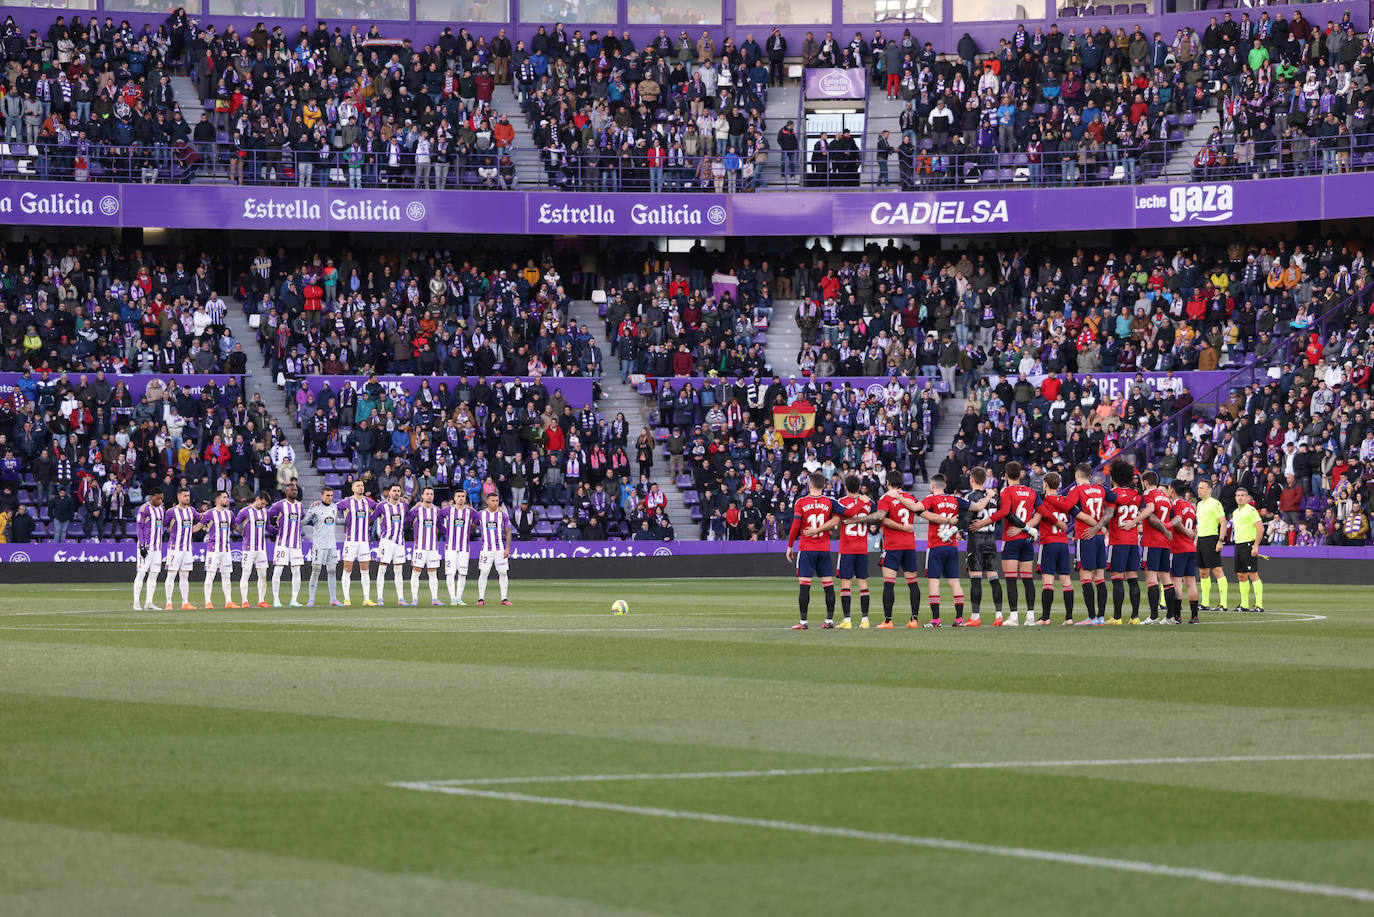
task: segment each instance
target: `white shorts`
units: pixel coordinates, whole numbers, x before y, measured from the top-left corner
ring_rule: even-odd
[[[232,573],[233,569],[233,558],[231,552],[207,552],[205,562],[205,570],[207,574],[214,573],[225,572]]]
[[[162,570],[163,564],[163,557],[160,549],[152,549],[147,552],[146,556],[140,557],[137,562],[137,571],[145,574],[150,572],[156,574]]]
[[[389,564],[401,564],[405,562],[405,550],[403,544],[389,541],[381,541],[377,548],[377,562],[384,565]]]
[[[411,562],[412,568],[429,569],[437,569],[440,564],[440,552],[437,550],[420,550],[418,549],[413,552]]]
[[[299,548],[291,548],[280,545],[274,547],[273,562],[275,566],[302,566],[304,563],[303,551]]]
[[[461,552],[454,550],[448,550],[444,552],[446,572],[452,573],[455,572],[466,577],[470,562],[470,557],[469,553],[465,551]]]
[[[371,545],[367,542],[346,541],[343,546],[342,560],[348,564],[355,561],[366,563],[371,562],[372,556]]]
[[[168,572],[175,572],[192,571],[194,563],[194,557],[191,551],[168,551],[166,555],[165,567]]]
[[[337,546],[333,545],[322,545],[314,546],[313,544],[310,553],[310,560],[312,564],[330,566],[337,564],[339,560],[339,550]]]
[[[245,569],[251,567],[265,568],[268,564],[268,555],[266,550],[260,550],[248,551],[246,550],[241,553],[241,561]]]
[[[479,555],[479,569],[483,572],[489,572],[494,565],[499,574],[507,572],[509,565],[509,558],[505,555],[504,551],[482,551]]]

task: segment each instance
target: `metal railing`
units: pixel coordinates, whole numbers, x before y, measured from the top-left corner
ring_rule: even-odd
[[[386,153],[241,148],[234,144],[210,143],[153,146],[6,142],[0,148],[0,178],[14,180],[91,181],[138,183],[227,183],[251,185],[380,188],[488,189],[543,188],[573,192],[740,192],[807,189],[837,191],[881,188],[915,190],[1003,187],[1061,187],[1141,183],[1159,176],[1180,141],[1157,140],[1132,153],[1111,147],[1091,152],[1045,152],[1036,163],[1024,152],[971,152],[955,154],[923,149],[881,157],[873,149],[828,157],[770,150],[762,158],[740,159],[735,168],[725,169],[726,156],[674,157],[661,166],[651,166],[642,147],[627,156],[598,152],[594,155],[522,148],[461,152],[430,163],[416,163],[413,153],[403,153],[393,163]],[[1349,137],[1349,149],[1275,142],[1241,163],[1232,157],[1212,167],[1192,170],[1193,180],[1239,180],[1374,169],[1374,133]]]

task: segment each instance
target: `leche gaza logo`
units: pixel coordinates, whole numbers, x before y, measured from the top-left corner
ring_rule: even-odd
[[[714,204],[704,209],[690,204],[664,204],[654,205],[637,203],[630,206],[627,216],[630,224],[637,226],[723,226],[727,218],[726,207]],[[537,222],[542,225],[595,226],[618,226],[621,216],[615,207],[594,203],[582,206],[542,203],[538,210]]]
[[[823,95],[831,97],[842,97],[851,95],[852,85],[849,76],[844,71],[832,70],[823,74],[817,82],[817,87]]]
[[[994,223],[1006,224],[1010,221],[1007,199],[950,199],[935,201],[896,202],[882,201],[873,206],[870,213],[870,220],[874,225],[889,226],[946,226],[979,225]]]
[[[1140,194],[1136,200],[1136,211],[1162,210],[1167,208],[1171,222],[1177,223],[1190,222],[1218,223],[1231,219],[1234,214],[1234,187],[1229,184],[1213,185],[1188,185],[1169,188],[1167,195],[1160,193]]]
[[[414,222],[424,221],[426,209],[421,201],[413,200],[399,203],[384,199],[365,199],[354,201],[339,199],[330,200],[325,208],[310,199],[300,198],[292,200],[264,199],[249,197],[243,200],[241,218],[249,221],[311,222],[316,223],[322,220],[327,209],[328,218],[336,221],[370,223],[400,223],[404,219]]]
[[[107,217],[116,215],[120,208],[119,199],[112,195],[103,195],[99,199],[80,193],[38,193],[26,191],[20,194],[0,197],[0,213],[7,214],[19,213],[27,215],[50,216],[93,216],[98,213]]]

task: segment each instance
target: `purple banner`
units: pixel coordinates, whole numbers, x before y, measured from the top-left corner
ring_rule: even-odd
[[[586,193],[531,192],[526,194],[527,231],[533,234],[599,235],[671,235],[704,236],[725,235],[729,233],[729,195],[708,193],[673,193],[655,194],[615,193],[608,194]]]
[[[840,68],[822,68],[805,70],[805,97],[809,100],[842,99],[865,99],[867,95],[867,72],[861,68],[846,69]]]
[[[802,190],[740,194],[666,194],[332,189],[217,185],[161,185],[0,181],[0,220],[13,225],[150,226],[193,228],[559,235],[655,235],[693,237],[733,235],[858,235],[884,238],[939,233],[981,234],[1241,225],[1369,217],[1374,210],[1374,172],[1223,183],[992,190],[866,191],[837,192]]]
[[[551,397],[559,390],[574,409],[580,409],[593,403],[595,379],[579,377],[558,377],[546,376],[539,380]],[[391,396],[412,397],[427,381],[431,390],[437,392],[439,385],[446,384],[451,392],[463,377],[453,376],[379,376],[378,380]],[[370,377],[355,375],[311,375],[302,380],[307,391],[317,396],[327,382],[335,394],[347,387],[360,390]],[[482,378],[493,387],[500,383],[509,387],[517,377],[487,376]],[[527,386],[532,383],[534,377],[519,377]],[[465,377],[469,384],[476,384],[478,376]]]
[[[514,543],[511,558],[521,560],[748,555],[783,555],[787,545],[782,541],[749,542],[739,541],[575,541],[528,541]],[[135,542],[105,543],[44,543],[0,544],[0,563],[119,563],[134,566],[137,551]],[[1263,556],[1268,559],[1294,558],[1312,560],[1374,560],[1374,547],[1273,545],[1263,547]],[[198,543],[192,546],[197,562],[204,562],[205,545]],[[917,550],[924,552],[927,542],[917,539]],[[1223,547],[1223,556],[1233,556],[1234,548]],[[236,563],[240,560],[237,549],[232,553]]]
[[[887,389],[893,378],[885,376],[820,377],[788,376],[789,380],[795,378],[798,384],[804,386],[809,383],[814,383],[823,388],[828,383],[838,390],[846,385],[879,399],[884,398]],[[947,393],[949,388],[942,379],[930,377],[906,377],[898,376],[897,381],[900,387],[911,392],[917,398],[928,382],[934,392]],[[708,380],[700,377],[667,377],[649,382],[672,382],[675,391],[688,384],[701,389]],[[722,381],[732,384],[738,380],[731,378]],[[790,383],[784,380],[784,388]]]
[[[142,400],[149,386],[157,383],[165,389],[168,382],[175,381],[179,387],[194,395],[198,395],[203,388],[212,381],[222,388],[231,380],[238,380],[238,376],[226,375],[135,374],[131,375],[116,375],[108,372],[105,377],[112,387],[122,380],[129,391],[132,402],[136,405]],[[38,383],[45,379],[57,382],[64,378],[78,388],[86,381],[95,382],[96,372],[55,374],[33,373],[30,378],[31,382]],[[5,372],[0,374],[0,398],[9,397],[25,389],[27,385],[19,373]]]
[[[1089,379],[1095,384],[1102,399],[1110,401],[1129,393],[1134,385],[1140,382],[1151,391],[1172,390],[1176,395],[1186,388],[1195,401],[1206,401],[1211,404],[1224,401],[1231,395],[1228,384],[1233,374],[1228,371],[1189,371],[1173,373],[1124,373],[1060,374],[1061,381],[1073,377],[1086,386]],[[1038,387],[1048,375],[1029,375],[1028,380]],[[1008,375],[1008,379],[1015,380],[1015,375]],[[989,379],[1002,378],[989,375]]]

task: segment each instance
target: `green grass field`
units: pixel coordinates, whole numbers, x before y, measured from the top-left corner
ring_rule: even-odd
[[[680,914],[693,915],[980,914],[1341,914],[1374,910],[1374,602],[1368,589],[1268,586],[1265,616],[1213,615],[1198,627],[792,632],[796,587],[783,580],[514,582],[514,608],[333,608],[130,613],[127,588],[80,584],[8,588],[0,602],[0,914]],[[614,598],[629,600],[629,617],[608,614]]]

